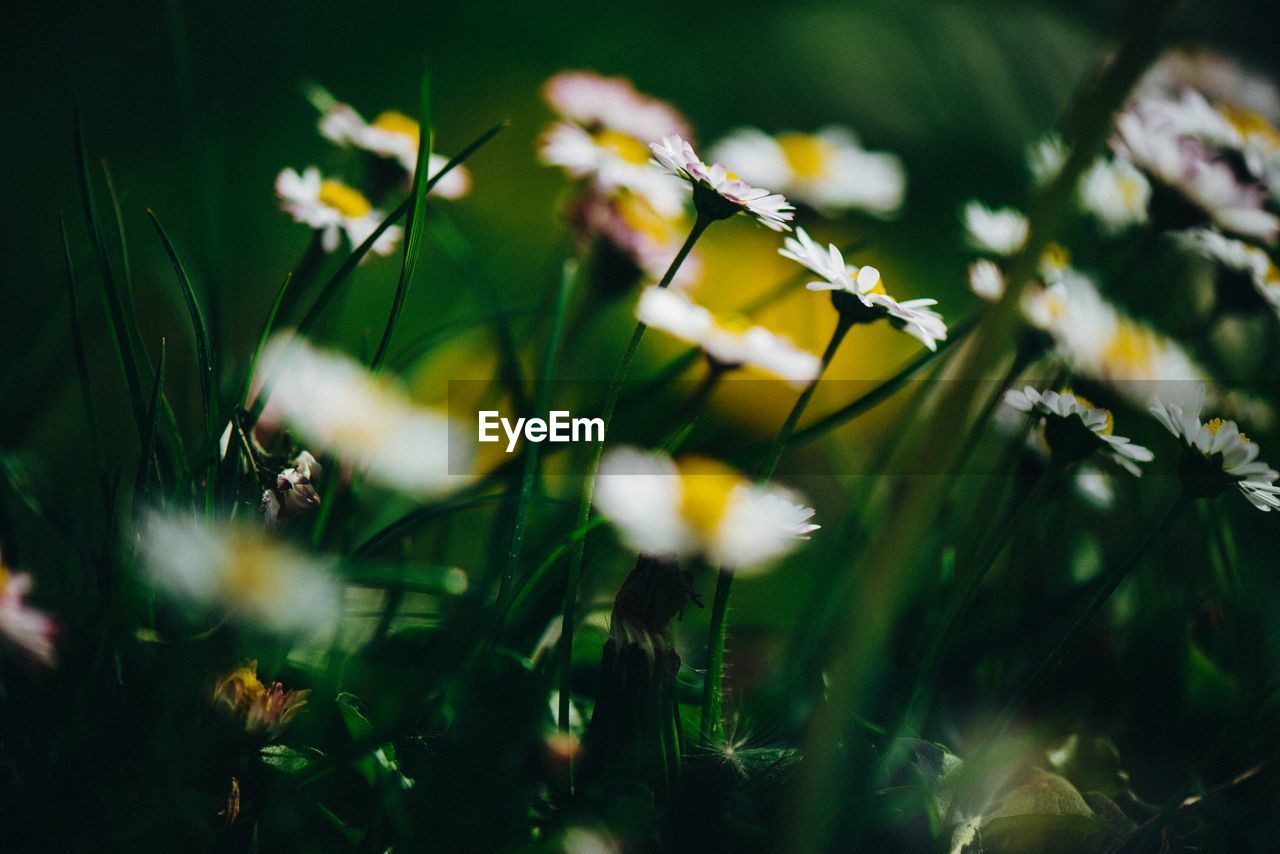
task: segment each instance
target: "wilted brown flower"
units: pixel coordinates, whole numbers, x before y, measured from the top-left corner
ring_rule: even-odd
[[[280,682],[274,682],[267,688],[257,676],[257,661],[251,661],[232,671],[218,682],[213,692],[213,704],[224,712],[251,736],[273,739],[281,734],[306,703],[310,690],[296,690],[286,691]]]

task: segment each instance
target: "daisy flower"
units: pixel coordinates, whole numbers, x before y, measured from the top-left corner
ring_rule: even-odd
[[[264,518],[264,524],[267,530],[274,530],[279,520],[294,518],[320,505],[321,499],[313,484],[313,479],[320,475],[322,467],[308,451],[302,451],[276,477],[274,485],[264,490],[260,510]]]
[[[339,614],[340,588],[331,575],[331,562],[299,551],[248,526],[210,522],[192,515],[154,513],[142,525],[139,548],[144,567],[156,583],[174,597],[203,609],[222,611],[243,622],[273,634],[320,637],[335,628]]]
[[[317,167],[309,167],[300,174],[289,167],[281,171],[275,181],[275,189],[283,210],[297,222],[306,224],[321,234],[322,248],[330,254],[336,250],[344,232],[353,247],[362,243],[373,233],[385,215],[374,208],[361,192],[335,179],[324,179]],[[372,245],[372,252],[381,255],[392,254],[402,234],[401,226],[392,225]]]
[[[416,169],[421,133],[419,121],[396,110],[383,111],[370,123],[351,106],[338,101],[326,92],[321,96],[313,91],[312,100],[321,112],[318,128],[322,136],[338,145],[367,152],[385,160],[393,161],[411,178]],[[459,165],[449,171],[431,188],[430,196],[453,200],[466,196],[471,190],[471,176],[464,166]],[[428,161],[428,177],[434,177],[449,163],[449,157],[431,151]]]
[[[709,165],[700,160],[690,144],[678,135],[669,135],[660,143],[654,143],[649,146],[655,162],[667,172],[688,181],[693,189],[694,204],[699,213],[714,219],[726,219],[738,213],[746,213],[773,231],[790,231],[788,223],[794,216],[794,208],[783,195],[753,187],[720,164]]]
[[[213,705],[238,727],[251,737],[272,740],[279,736],[306,704],[310,690],[285,690],[281,682],[273,682],[269,687],[263,684],[257,673],[257,660],[239,666],[220,679],[215,686],[212,697]]]
[[[1280,91],[1270,79],[1247,69],[1234,59],[1204,48],[1179,48],[1168,52],[1148,71],[1138,86],[1139,94],[1149,96],[1182,92],[1189,89],[1200,91],[1214,102],[1227,102],[1255,112],[1273,122],[1280,121]]]
[[[803,505],[797,495],[777,485],[756,485],[722,463],[698,457],[675,460],[663,454],[626,447],[614,450],[604,456],[597,478],[593,500],[598,510],[617,528],[624,542],[639,553],[660,557],[702,556],[709,563],[743,572],[758,571],[789,553],[817,527],[809,522],[815,511]]]
[[[1084,459],[1100,450],[1114,462],[1135,476],[1142,475],[1138,463],[1150,462],[1154,457],[1150,450],[1114,433],[1114,418],[1110,410],[1094,406],[1090,401],[1072,392],[1038,391],[1029,385],[1022,390],[1008,390],[1005,395],[1005,403],[1015,409],[1038,416],[1044,438],[1060,463],[1069,464]]]
[[[989,259],[978,259],[971,264],[968,269],[968,280],[971,291],[984,300],[991,302],[997,301],[1003,296],[1006,284],[1004,273],[996,263]]]
[[[821,362],[816,356],[796,348],[790,341],[759,326],[736,328],[717,319],[706,309],[694,303],[684,295],[651,285],[642,292],[636,311],[638,321],[701,348],[713,363],[726,368],[753,367],[782,378],[794,386],[803,386],[815,379],[821,372]]]
[[[1095,217],[1105,233],[1115,235],[1129,228],[1147,222],[1152,188],[1145,175],[1124,158],[1098,158],[1080,179],[1079,197],[1082,208]]]
[[[744,180],[776,188],[788,197],[809,205],[819,211],[830,213],[856,209],[880,216],[893,215],[901,206],[905,191],[905,178],[901,163],[895,155],[863,149],[853,132],[845,127],[830,126],[813,133],[785,132],[772,136],[752,127],[734,130],[711,150],[711,157],[715,162],[732,163]]]
[[[1214,150],[1214,145],[1230,145],[1235,132],[1229,123],[1197,93],[1187,91],[1181,99],[1147,98],[1135,101],[1117,118],[1115,149],[1153,180],[1151,214],[1159,226],[1173,230],[1212,224],[1236,235],[1271,242],[1280,230],[1280,219],[1265,208],[1265,189],[1249,176],[1239,174],[1230,161]]]
[[[55,652],[53,640],[56,630],[55,621],[42,611],[27,604],[25,600],[32,588],[32,576],[27,573],[10,571],[0,559],[0,635],[17,649],[36,661],[47,666],[53,666]]]
[[[1014,255],[1025,243],[1028,233],[1028,221],[1022,213],[1012,208],[991,209],[978,200],[970,200],[962,211],[967,239],[971,247],[982,252],[1004,257]]]
[[[942,316],[928,307],[937,304],[933,299],[896,300],[886,293],[878,270],[873,267],[848,265],[837,247],[832,244],[824,250],[800,227],[794,237],[787,237],[779,253],[822,277],[820,281],[808,282],[806,288],[815,291],[831,291],[850,294],[857,302],[858,323],[886,319],[896,327],[918,339],[931,350],[936,350],[938,341],[945,340],[947,331]]]
[[[1199,229],[1185,235],[1184,244],[1220,267],[1217,279],[1220,300],[1224,309],[1251,313],[1264,308],[1280,316],[1280,273],[1267,252],[1255,246],[1230,238],[1210,229]]]
[[[621,78],[609,78],[590,72],[579,71],[562,73],[551,78],[543,88],[544,99],[562,117],[540,139],[539,154],[542,163],[564,169],[572,178],[591,181],[594,191],[608,195],[621,188],[644,196],[664,216],[674,216],[683,211],[687,196],[683,186],[651,168],[648,144],[672,134],[688,136],[689,128],[682,116],[669,104],[638,92],[630,82]]]
[[[639,92],[630,81],[619,77],[606,77],[592,71],[566,71],[551,77],[543,87],[542,94],[547,103],[564,118],[588,130],[607,128],[643,141],[657,140],[672,134],[688,137],[691,129],[683,116],[667,102]]]
[[[417,406],[388,380],[371,375],[360,364],[344,355],[311,347],[306,341],[295,340],[290,330],[275,334],[264,350],[249,395],[254,398],[268,380],[272,383],[271,393],[256,426],[269,432],[287,426],[313,447],[359,469],[371,482],[417,497],[433,496],[452,487],[457,481],[449,473],[451,422],[444,414]]]
[[[1143,323],[1124,314],[1104,298],[1088,275],[1070,269],[1058,275],[1048,287],[1030,287],[1022,297],[1022,313],[1033,327],[1049,335],[1058,353],[1075,372],[1106,383],[1132,402],[1146,406],[1155,398],[1186,401],[1187,389],[1205,380],[1206,375],[1180,344]]]
[[[569,220],[580,243],[597,250],[597,261],[604,269],[602,274],[611,286],[618,285],[617,290],[625,290],[639,278],[661,279],[674,256],[678,253],[689,230],[682,207],[679,216],[667,216],[655,208],[646,195],[623,190],[611,194],[585,193],[574,202],[569,211]],[[695,249],[678,269],[671,287],[688,288],[701,277],[701,264]]]
[[[1151,407],[1151,411],[1158,421],[1186,446],[1180,472],[1185,486],[1198,497],[1215,497],[1232,485],[1236,486],[1251,504],[1261,510],[1280,509],[1280,486],[1275,483],[1280,474],[1258,459],[1260,448],[1242,432],[1234,421],[1215,418],[1203,423],[1198,417],[1199,404],[1185,412],[1179,405],[1157,400]],[[1199,396],[1203,400],[1203,386]]]

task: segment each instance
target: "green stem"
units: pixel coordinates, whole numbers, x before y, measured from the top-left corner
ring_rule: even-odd
[[[719,569],[710,619],[708,642],[708,661],[703,693],[701,731],[703,741],[709,744],[723,732],[722,719],[724,652],[727,629],[726,617],[733,572],[725,569]],[[853,321],[843,313],[838,313],[837,323],[822,357],[818,374],[806,385],[768,451],[756,481],[765,482],[771,478],[800,419],[844,338],[853,325]]]
[[[565,591],[560,648],[560,668],[558,722],[560,730],[568,731],[571,704],[572,656],[578,592],[585,549],[585,538],[576,543],[571,558]],[[623,382],[646,328],[645,324],[638,322],[619,364],[607,393],[601,416],[604,423],[604,436],[608,433]],[[581,493],[576,528],[582,528],[589,524],[595,479],[603,453],[604,437],[593,446]],[[658,285],[659,289],[668,287],[696,242],[713,220],[699,213],[688,236]],[[572,787],[572,763],[570,769],[570,787]]]
[[[1045,681],[1074,645],[1088,625],[1107,602],[1119,586],[1127,577],[1150,546],[1167,528],[1180,511],[1195,499],[1183,491],[1123,561],[1108,571],[1096,592],[1046,657],[1040,663],[1013,698],[1007,703],[997,720],[994,732],[996,738],[1003,734],[1029,698]]]

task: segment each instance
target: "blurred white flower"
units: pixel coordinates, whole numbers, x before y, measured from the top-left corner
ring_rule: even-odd
[[[689,229],[682,207],[679,216],[664,215],[653,206],[646,195],[623,190],[609,194],[587,193],[576,200],[570,209],[569,218],[579,239],[586,244],[598,239],[604,240],[607,246],[629,260],[644,278],[659,280],[681,247]],[[694,249],[679,267],[670,286],[677,289],[689,287],[701,277],[701,265],[699,257]]]
[[[931,350],[936,350],[938,341],[946,339],[947,331],[942,316],[929,308],[937,302],[928,298],[899,301],[887,294],[877,269],[868,265],[860,267],[846,263],[840,250],[832,243],[824,250],[800,227],[794,237],[787,237],[779,254],[795,261],[820,276],[821,280],[807,283],[807,289],[815,291],[835,291],[851,294],[868,313],[867,320],[886,319],[893,325],[916,338]]]
[[[968,270],[968,277],[970,289],[978,296],[985,300],[993,302],[999,300],[1004,293],[1006,284],[1003,272],[997,264],[989,259],[979,259],[971,264]]]
[[[794,209],[783,195],[752,186],[720,164],[709,165],[700,160],[690,144],[678,135],[671,135],[649,147],[657,164],[669,173],[688,181],[693,188],[695,208],[702,214],[718,219],[727,218],[737,213],[746,213],[773,231],[790,231],[790,226],[786,224],[794,217]]]
[[[761,570],[790,552],[817,527],[809,522],[815,511],[800,503],[802,499],[791,491],[772,484],[756,485],[722,463],[699,457],[674,460],[664,454],[621,447],[606,454],[599,470],[593,500],[598,510],[614,524],[625,544],[641,553],[661,557],[702,556],[711,564],[744,572]]]
[[[542,92],[547,103],[563,117],[588,130],[607,129],[625,134],[646,143],[674,134],[689,137],[690,129],[684,117],[670,104],[639,92],[630,81],[619,77],[606,77],[592,71],[567,71],[555,75],[546,82]]]
[[[451,423],[445,414],[418,406],[387,379],[371,375],[361,365],[343,354],[319,350],[285,330],[275,334],[265,347],[251,387],[250,398],[256,397],[269,380],[272,384],[269,397],[257,425],[268,431],[285,425],[320,452],[333,455],[382,486],[419,497],[433,496],[460,484],[465,478],[449,474]],[[457,459],[458,470],[464,470],[469,460]],[[461,442],[453,452],[463,454]]]
[[[686,188],[651,167],[648,145],[670,134],[689,135],[688,124],[671,105],[638,92],[629,81],[584,71],[557,73],[543,86],[544,99],[563,117],[540,138],[539,156],[543,164],[560,167],[576,179],[589,180],[595,192],[608,195],[621,188],[644,196],[661,215],[676,216],[683,210],[687,199]]]
[[[1178,342],[1125,315],[1103,298],[1090,278],[1072,269],[1058,275],[1048,287],[1031,287],[1023,294],[1022,310],[1030,325],[1050,335],[1059,353],[1075,372],[1105,382],[1129,400],[1145,406],[1157,397],[1184,402],[1207,377]]]
[[[1212,101],[1231,103],[1257,113],[1272,122],[1280,121],[1280,91],[1270,79],[1252,72],[1233,59],[1210,50],[1196,47],[1175,49],[1168,52],[1149,70],[1140,83],[1138,89],[1141,95],[1175,95],[1189,89],[1201,91]]]
[[[1151,187],[1143,173],[1123,158],[1098,158],[1082,177],[1079,186],[1080,205],[1096,218],[1106,233],[1117,234],[1133,226],[1147,222]]]
[[[1183,243],[1218,265],[1223,272],[1237,274],[1238,278],[1231,276],[1219,276],[1220,299],[1225,306],[1233,308],[1265,308],[1280,316],[1280,272],[1266,251],[1242,241],[1227,237],[1211,229],[1198,229],[1184,235]]]
[[[27,604],[25,600],[32,588],[32,577],[29,573],[11,571],[0,559],[0,635],[17,649],[39,663],[48,666],[53,666],[55,650],[53,641],[56,630],[54,620],[42,611]]]
[[[324,251],[331,253],[337,249],[344,231],[353,247],[363,243],[376,229],[384,217],[359,191],[335,179],[324,179],[317,167],[309,167],[300,174],[289,167],[281,171],[275,181],[275,189],[283,210],[297,222],[304,223],[320,233]],[[393,252],[402,234],[402,227],[394,225],[386,229],[374,243],[371,250],[376,254],[387,255]]]
[[[821,370],[821,361],[815,356],[797,348],[787,339],[759,326],[732,327],[718,320],[706,309],[697,305],[684,295],[651,285],[643,291],[637,305],[636,313],[639,321],[701,348],[712,361],[724,367],[752,367],[773,374],[796,386],[805,385],[817,377]]]
[[[1005,395],[1005,403],[1017,410],[1037,415],[1041,418],[1045,439],[1055,454],[1065,454],[1068,461],[1078,461],[1101,449],[1110,459],[1135,476],[1142,476],[1137,463],[1150,461],[1155,457],[1150,450],[1114,433],[1114,418],[1110,410],[1094,406],[1090,401],[1069,391],[1059,392],[1049,390],[1041,392],[1027,385],[1023,390],[1008,390]]]
[[[1280,474],[1258,458],[1260,451],[1259,446],[1242,433],[1235,422],[1218,418],[1201,423],[1198,404],[1185,412],[1181,406],[1158,400],[1151,407],[1151,411],[1160,423],[1186,445],[1190,467],[1186,466],[1181,470],[1184,481],[1198,494],[1204,496],[1217,495],[1231,485],[1235,485],[1252,505],[1263,511],[1280,509],[1280,486],[1275,483]]]
[[[768,186],[821,212],[832,213],[856,209],[880,216],[893,215],[901,207],[905,191],[905,177],[901,163],[895,155],[863,149],[852,131],[844,127],[830,126],[813,133],[786,132],[773,136],[754,128],[742,128],[732,132],[711,150],[712,161],[730,164],[747,182]]]
[[[1149,97],[1136,100],[1116,120],[1117,135],[1114,145],[1119,155],[1124,156],[1169,193],[1153,195],[1153,216],[1160,226],[1175,230],[1212,224],[1234,234],[1271,242],[1280,230],[1280,220],[1265,207],[1265,190],[1257,181],[1238,173],[1229,160],[1220,156],[1214,147],[1238,147],[1239,135],[1235,128],[1199,94],[1188,90],[1179,98]]]
[[[383,111],[370,123],[351,106],[338,101],[321,88],[315,87],[308,93],[312,103],[320,110],[319,131],[327,139],[341,146],[366,151],[378,157],[394,161],[411,177],[416,169],[421,133],[419,122],[406,114],[393,110]],[[443,176],[431,190],[430,196],[455,200],[467,195],[471,188],[471,176],[464,166],[459,165]],[[450,158],[432,151],[428,161],[428,176],[433,177],[446,166]]]
[[[170,595],[200,609],[223,611],[243,622],[273,634],[321,637],[335,629],[339,615],[340,587],[331,574],[332,562],[267,537],[261,530],[249,526],[209,521],[193,515],[155,513],[145,520],[140,531],[139,552],[148,574]]]
[[[1025,244],[1028,233],[1028,221],[1022,213],[1012,208],[991,209],[978,200],[971,200],[963,208],[963,218],[968,242],[974,249],[1000,256],[1012,256]]]

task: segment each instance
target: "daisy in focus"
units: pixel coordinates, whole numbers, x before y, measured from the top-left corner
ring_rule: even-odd
[[[375,209],[362,193],[338,180],[322,178],[319,168],[309,167],[301,173],[289,168],[280,171],[275,183],[275,190],[283,210],[297,222],[307,225],[320,234],[322,247],[327,254],[336,251],[344,233],[352,247],[358,246],[371,236],[386,215]],[[402,234],[401,226],[392,225],[383,232],[371,247],[373,253],[384,256],[393,253]]]
[[[217,682],[212,695],[213,705],[249,737],[272,741],[283,732],[306,704],[310,690],[285,690],[281,682],[275,681],[268,688],[260,679],[257,672],[257,661],[251,661],[233,670]]]
[[[551,78],[542,89],[545,100],[562,117],[540,139],[539,156],[544,165],[559,167],[575,179],[589,181],[593,192],[609,195],[620,188],[644,196],[657,211],[666,216],[678,215],[683,209],[687,195],[679,184],[651,168],[648,144],[673,134],[688,137],[690,128],[682,116],[669,104],[638,92],[629,81],[583,71],[564,72]]]
[[[852,131],[844,127],[830,126],[813,133],[786,132],[773,136],[754,128],[743,128],[732,132],[712,149],[711,156],[715,162],[732,163],[744,180],[775,188],[788,197],[827,214],[851,210],[862,210],[877,216],[891,216],[901,208],[905,192],[905,178],[901,162],[894,155],[863,149]]]
[[[692,187],[694,205],[699,214],[712,220],[727,219],[739,213],[745,213],[774,231],[790,231],[788,223],[794,216],[794,208],[783,195],[752,186],[720,164],[709,165],[699,159],[691,145],[678,135],[671,135],[649,146],[655,162],[668,173],[688,181]]]
[[[318,86],[309,91],[309,98],[321,113],[318,127],[322,136],[340,146],[365,151],[380,159],[395,162],[410,180],[416,168],[421,135],[419,121],[405,114],[394,110],[383,111],[370,123],[351,106],[341,102]],[[471,176],[464,166],[459,165],[448,172],[431,188],[430,196],[453,200],[466,196],[471,190]],[[434,177],[449,163],[449,158],[431,151],[428,162],[428,178]]]
[[[259,529],[242,525],[208,522],[194,515],[155,513],[142,526],[138,548],[144,566],[156,583],[173,597],[208,611],[220,611],[260,630],[283,636],[325,637],[337,626],[341,591],[331,572],[331,563],[270,538]]]
[[[271,382],[270,395],[258,421],[259,428],[270,433],[286,426],[322,453],[331,454],[379,485],[414,496],[423,497],[440,494],[465,479],[449,474],[451,423],[443,413],[417,406],[389,380],[371,375],[362,365],[342,354],[316,349],[305,341],[295,340],[292,331],[282,331],[273,336],[264,350],[251,388],[250,399],[258,396],[267,382]]]
[[[744,326],[738,328],[717,319],[706,309],[697,305],[682,294],[650,285],[642,293],[635,312],[639,321],[701,348],[708,359],[717,367],[728,369],[750,367],[772,374],[797,387],[805,385],[817,378],[822,368],[819,358],[794,346],[790,341],[759,326]]]
[[[639,553],[659,557],[703,557],[708,563],[744,572],[758,572],[790,552],[818,526],[809,522],[815,511],[801,504],[802,499],[791,491],[772,484],[753,484],[738,472],[718,462],[696,456],[675,460],[665,454],[621,447],[605,455],[598,473],[593,501],[600,513],[611,521],[626,544]]]
[[[1069,391],[1059,392],[1049,390],[1041,392],[1028,385],[1022,390],[1007,390],[1004,403],[1016,410],[1034,415],[1039,419],[1043,438],[1060,464],[1068,465],[1084,459],[1098,451],[1135,476],[1142,476],[1138,463],[1149,462],[1155,457],[1150,450],[1114,433],[1114,418],[1110,410],[1094,406],[1090,401]]]
[[[1260,451],[1259,446],[1242,433],[1234,421],[1215,418],[1202,423],[1198,415],[1199,404],[1186,411],[1178,405],[1158,400],[1151,407],[1151,412],[1162,425],[1185,444],[1183,460],[1179,470],[1185,487],[1198,497],[1215,497],[1234,484],[1254,507],[1264,511],[1280,508],[1280,486],[1275,483],[1280,474],[1258,458]],[[1203,386],[1199,395],[1203,399]]]
[[[53,666],[55,650],[53,641],[56,631],[56,626],[52,618],[42,611],[27,604],[25,600],[32,588],[32,577],[29,573],[11,571],[0,558],[0,635],[11,645],[29,658],[46,666]]]
[[[846,263],[839,249],[832,243],[824,250],[802,228],[797,230],[796,236],[787,238],[779,254],[795,261],[820,276],[821,280],[807,283],[806,288],[813,291],[832,291],[838,294],[848,294],[856,300],[856,305],[847,301],[845,307],[851,307],[857,323],[868,323],[884,318],[897,328],[916,338],[931,350],[936,350],[938,342],[946,339],[947,331],[942,316],[928,307],[936,305],[936,299],[897,300],[887,294],[877,269],[870,266],[857,267]]]

